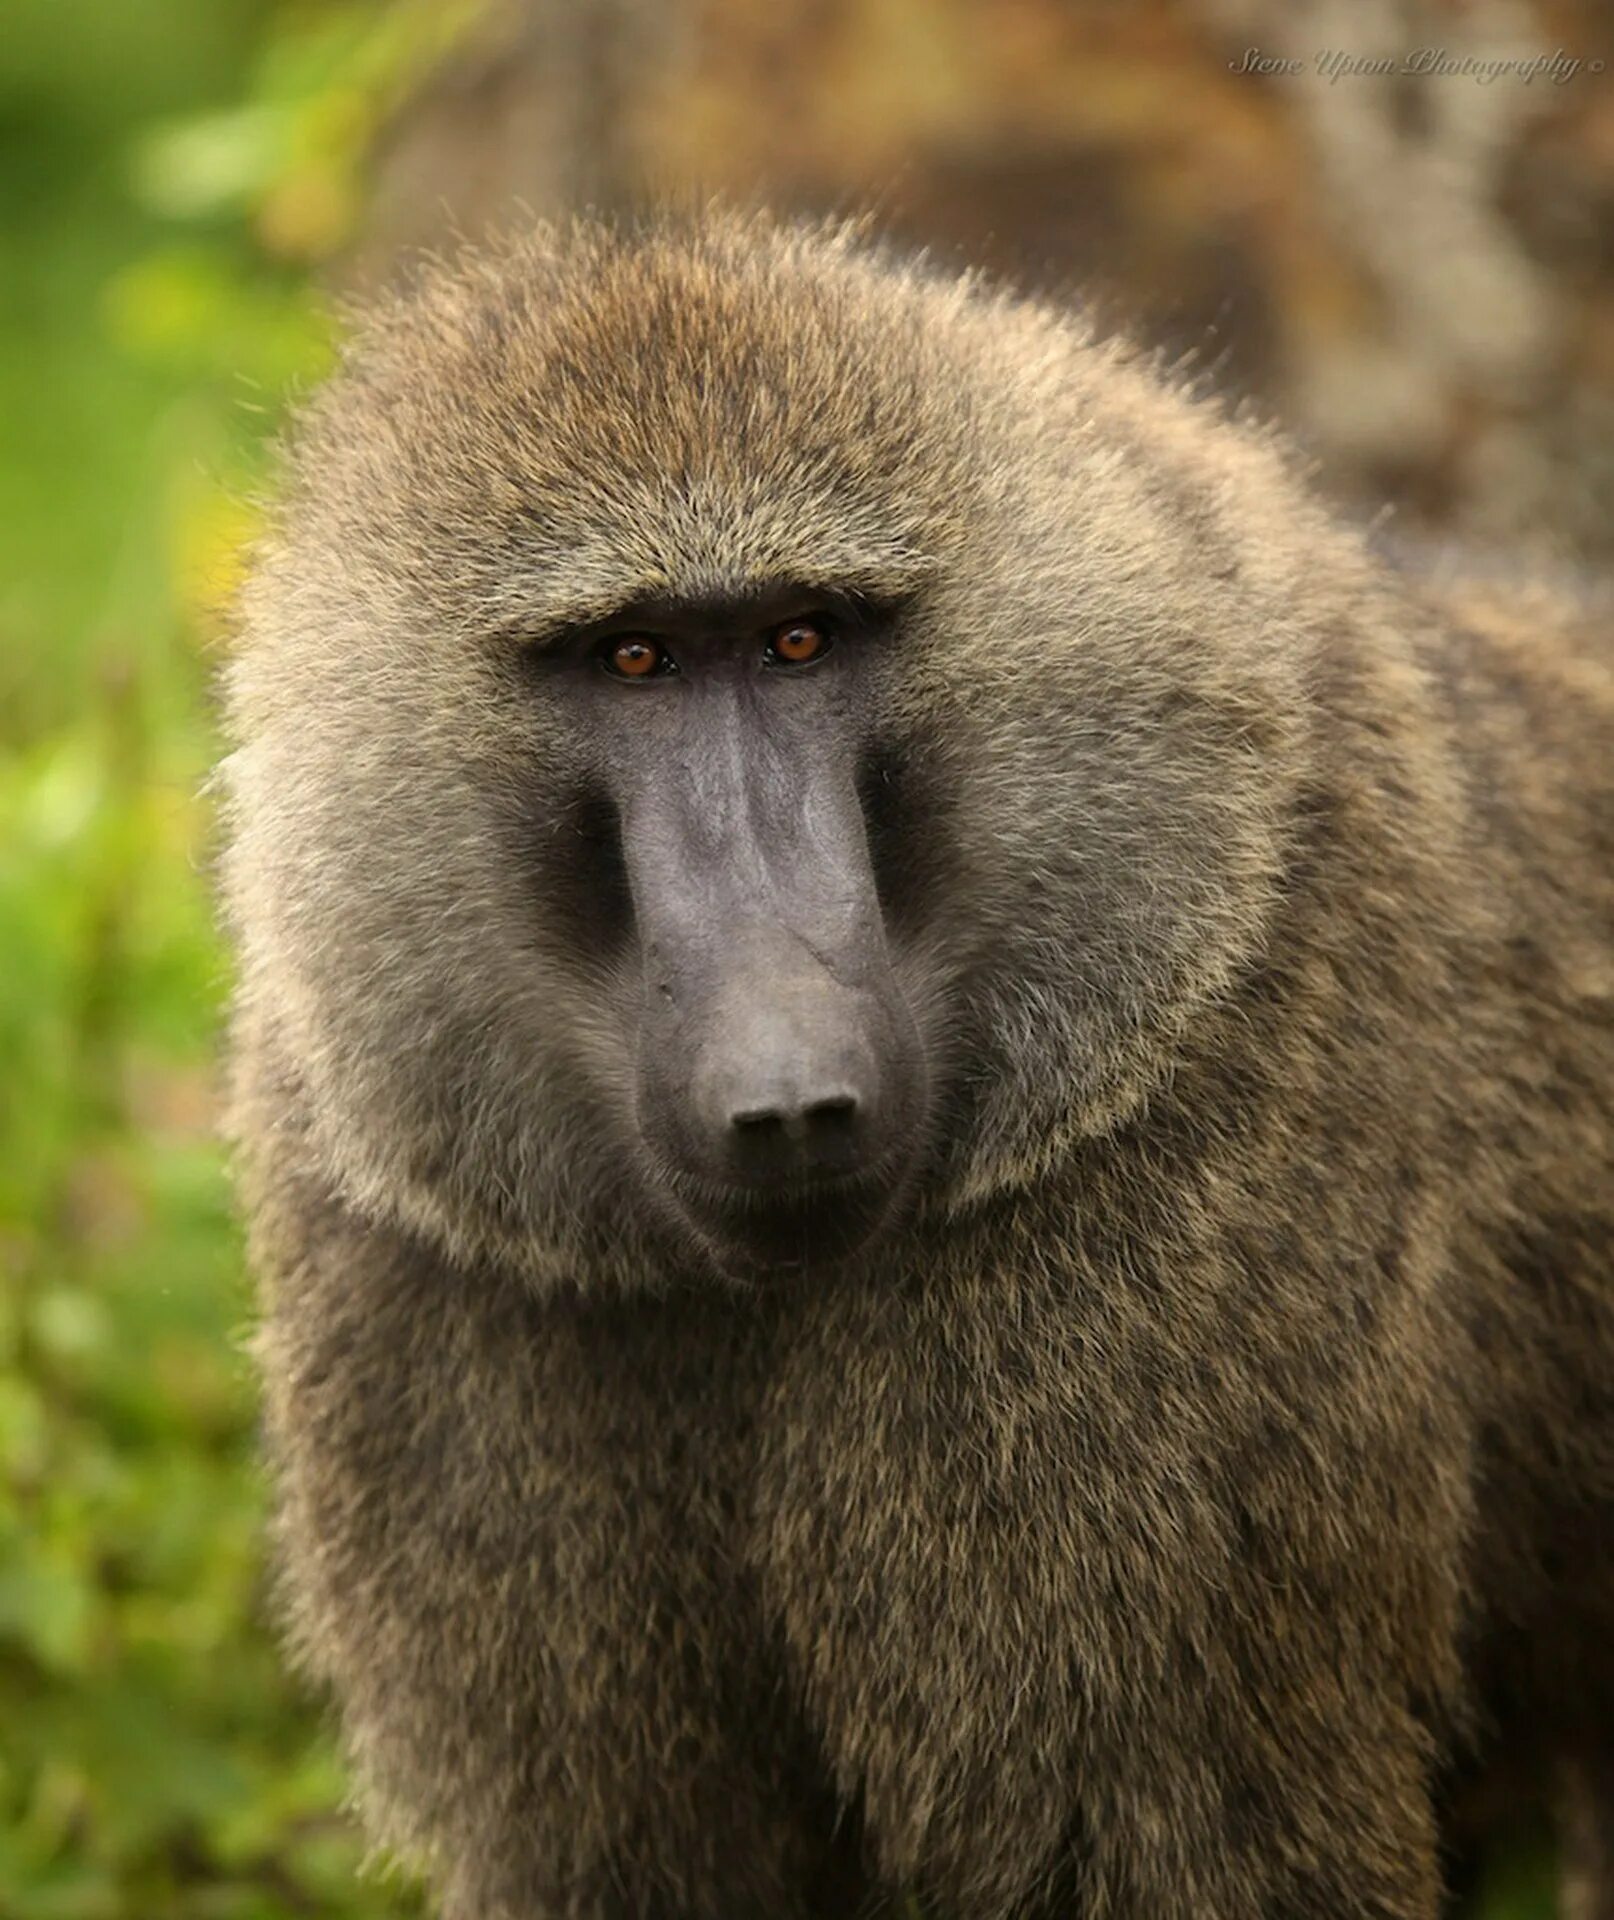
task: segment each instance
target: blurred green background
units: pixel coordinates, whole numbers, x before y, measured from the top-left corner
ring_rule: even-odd
[[[1454,94],[1428,94],[1429,217],[1450,234],[1451,193],[1466,180],[1478,280],[1419,281],[1421,256],[1387,254],[1367,210],[1330,221],[1355,112],[1364,152],[1384,153],[1383,99],[1361,92],[1349,107],[1229,74],[1251,36],[1292,34],[1306,7],[1061,4],[1061,0],[785,0],[769,10],[735,0],[487,0],[10,0],[0,35],[0,1920],[269,1920],[418,1913],[408,1882],[363,1862],[323,1713],[283,1673],[267,1626],[253,1384],[240,1347],[251,1304],[213,1123],[217,1034],[229,969],[211,920],[207,775],[216,747],[209,691],[278,421],[332,353],[330,294],[382,278],[400,246],[503,214],[513,191],[536,205],[703,184],[817,208],[874,201],[894,229],[1049,284],[1080,278],[1163,345],[1201,348],[1227,382],[1287,414],[1345,497],[1395,494],[1430,529],[1520,535],[1545,522],[1609,530],[1614,311],[1606,236],[1614,203],[1614,115],[1607,86],[1513,95],[1487,147],[1461,118],[1444,162],[1438,143]],[[1484,1920],[1540,1920],[1551,1911],[1542,1859],[1502,1860],[1487,1890]],[[1564,0],[1556,31],[1592,13]],[[1416,212],[1417,170],[1397,189]]]
[[[362,1847],[339,1809],[343,1786],[319,1717],[286,1680],[266,1632],[252,1385],[239,1348],[249,1297],[212,1121],[215,1037],[228,972],[211,920],[205,777],[215,750],[208,686],[265,446],[287,394],[326,366],[330,324],[312,272],[346,237],[369,129],[440,32],[433,18],[400,6],[293,9],[254,0],[36,0],[7,8],[0,40],[0,1915],[6,1920],[270,1920],[301,1914],[396,1915],[412,1910],[397,1882],[357,1877]]]

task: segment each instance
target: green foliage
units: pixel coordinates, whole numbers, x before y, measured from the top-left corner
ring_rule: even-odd
[[[420,1910],[406,1886],[365,1871],[325,1718],[288,1680],[267,1627],[253,1385],[240,1348],[251,1307],[215,1131],[214,1053],[227,966],[213,928],[204,783],[214,754],[208,686],[270,433],[288,391],[321,373],[330,330],[309,269],[350,235],[369,140],[392,97],[443,44],[445,11],[387,0],[313,10],[240,0],[157,0],[118,10],[91,0],[31,0],[0,40],[0,1053],[0,1915],[5,1920],[283,1920],[313,1913],[379,1920]]]

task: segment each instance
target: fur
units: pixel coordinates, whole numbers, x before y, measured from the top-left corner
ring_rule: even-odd
[[[437,268],[367,319],[293,439],[285,502],[248,585],[229,688],[227,905],[240,952],[231,1122],[264,1306],[259,1338],[290,1630],[308,1668],[333,1684],[374,1830],[426,1859],[453,1920],[832,1915],[908,1890],[940,1919],[1430,1920],[1442,1896],[1437,1790],[1448,1766],[1524,1736],[1591,1795],[1609,1778],[1614,1695],[1614,684],[1606,611],[1572,601],[1440,587],[1394,570],[1315,502],[1274,437],[1224,417],[1067,314],[889,258],[854,235],[717,216],[618,233],[579,223]],[[900,603],[875,702],[893,788],[879,831],[895,957],[941,1092],[916,1194],[901,1223],[838,1271],[747,1288],[710,1273],[650,1201],[628,1093],[641,983],[631,956],[591,943],[576,873],[589,750],[522,678],[521,646],[650,591],[725,591],[785,576]]]

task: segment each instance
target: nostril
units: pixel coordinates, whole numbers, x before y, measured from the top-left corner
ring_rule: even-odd
[[[836,1095],[795,1107],[741,1110],[730,1115],[730,1125],[739,1135],[759,1141],[781,1133],[796,1137],[814,1133],[839,1134],[849,1130],[856,1118],[858,1103],[854,1095]]]
[[[770,1107],[741,1108],[729,1116],[730,1137],[737,1150],[755,1163],[794,1164],[802,1155],[815,1162],[827,1154],[837,1161],[853,1147],[859,1104],[855,1095],[840,1093],[800,1104],[793,1101]]]

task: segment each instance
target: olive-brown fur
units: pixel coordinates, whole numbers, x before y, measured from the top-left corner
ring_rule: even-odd
[[[230,683],[228,906],[240,950],[232,1119],[264,1305],[260,1339],[288,1609],[301,1657],[333,1685],[375,1830],[426,1857],[453,1920],[830,1915],[906,1890],[942,1919],[1429,1920],[1442,1899],[1436,1789],[1448,1765],[1523,1737],[1578,1779],[1585,1832],[1607,1831],[1614,1720],[1614,679],[1606,614],[1568,599],[1433,587],[1396,572],[1314,502],[1271,437],[1225,418],[1064,314],[890,260],[852,236],[718,217],[618,234],[581,224],[437,269],[368,320],[294,440],[286,502],[251,578]],[[522,648],[653,590],[722,591],[780,577],[843,584],[901,607],[874,701],[895,788],[877,833],[895,963],[925,1036],[936,1095],[919,1181],[897,1223],[843,1267],[747,1286],[710,1271],[648,1199],[627,1090],[641,982],[632,944],[593,937],[579,813],[589,744],[548,716]]]

